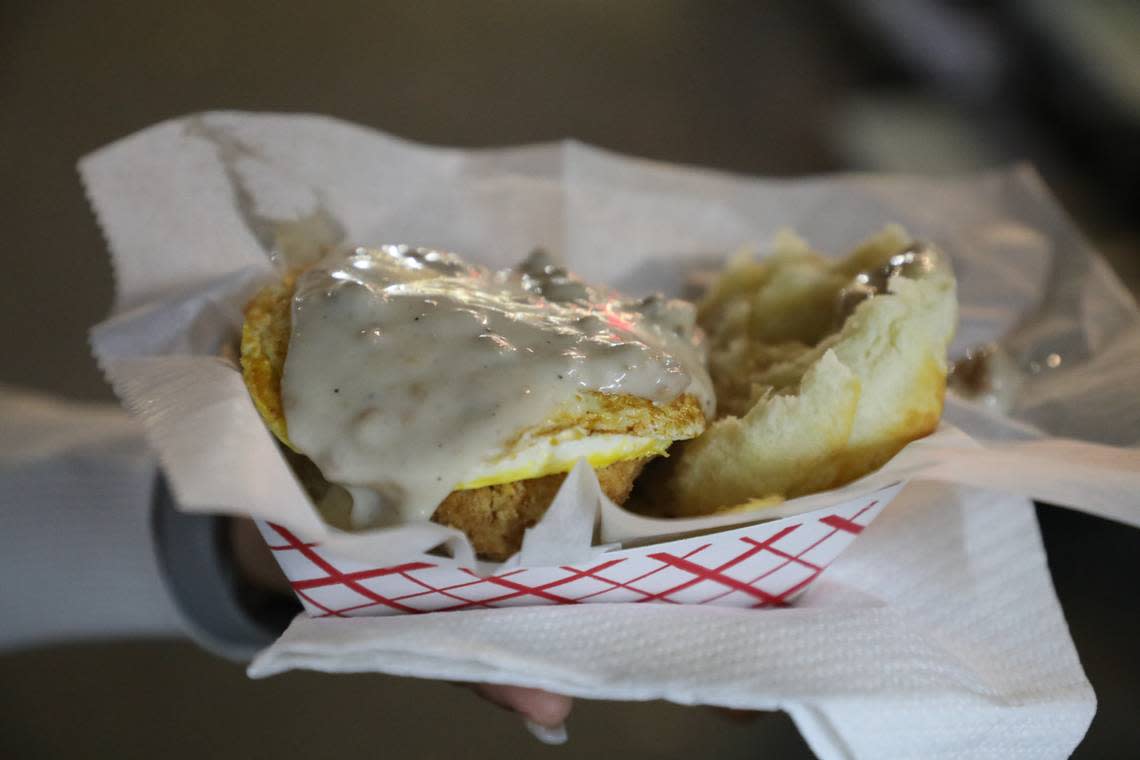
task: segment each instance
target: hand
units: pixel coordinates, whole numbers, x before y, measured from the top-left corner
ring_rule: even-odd
[[[558,744],[566,742],[566,733],[563,725],[572,708],[572,699],[566,696],[552,693],[537,689],[515,686],[491,684],[472,684],[471,686],[476,693],[494,704],[519,714],[528,722],[528,727],[536,737],[545,743]]]

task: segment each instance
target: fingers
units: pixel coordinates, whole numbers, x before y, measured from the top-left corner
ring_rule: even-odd
[[[564,723],[572,708],[572,699],[563,695],[554,694],[537,689],[513,686],[492,684],[476,684],[472,687],[479,695],[500,706],[518,713],[530,721],[548,729],[557,729]]]

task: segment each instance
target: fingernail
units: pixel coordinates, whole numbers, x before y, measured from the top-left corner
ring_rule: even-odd
[[[538,740],[543,743],[549,745],[560,745],[566,743],[568,739],[568,734],[564,723],[552,728],[537,723],[528,719],[524,719],[524,723],[529,732]]]

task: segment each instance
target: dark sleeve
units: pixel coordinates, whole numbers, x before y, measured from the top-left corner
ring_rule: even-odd
[[[208,650],[230,659],[245,660],[272,642],[301,608],[293,598],[255,588],[243,582],[233,561],[228,538],[228,521],[232,518],[179,512],[163,477],[159,476],[154,489],[153,520],[155,547],[166,585],[185,622],[189,635]]]

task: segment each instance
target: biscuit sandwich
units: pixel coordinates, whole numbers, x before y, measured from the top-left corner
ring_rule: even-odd
[[[431,520],[464,531],[481,557],[501,561],[519,549],[525,529],[541,518],[569,470],[582,458],[595,468],[602,489],[614,502],[623,503],[644,465],[677,442],[700,435],[714,411],[714,395],[699,346],[693,307],[658,297],[631,299],[583,283],[540,253],[513,270],[492,271],[466,263],[455,254],[405,246],[335,250],[310,267],[290,272],[257,293],[247,307],[240,348],[244,381],[263,420],[281,444],[328,523],[346,530],[364,530],[411,520]]]

